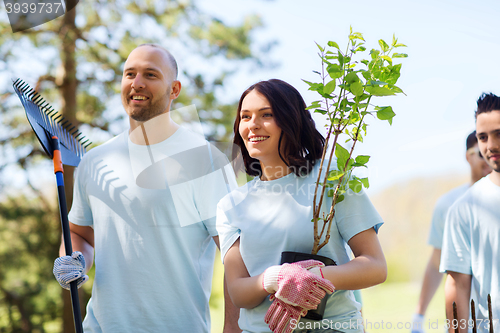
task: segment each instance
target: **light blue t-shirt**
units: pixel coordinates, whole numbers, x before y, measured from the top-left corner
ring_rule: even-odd
[[[214,168],[214,161],[222,157],[209,150],[206,140],[180,127],[168,140],[149,146],[134,145],[125,132],[85,154],[75,176],[74,198],[69,220],[74,224],[93,227],[95,236],[95,276],[91,299],[88,304],[84,325],[85,332],[125,333],[154,332],[210,332],[209,304],[215,247],[212,237],[217,235],[215,224],[215,211],[218,200],[229,192],[221,168]],[[226,178],[235,179],[230,169],[226,169]]]
[[[278,179],[269,181],[261,181],[258,177],[224,197],[218,204],[217,213],[217,226],[221,248],[222,259],[236,240],[240,238],[240,252],[250,276],[259,275],[270,266],[280,264],[281,252],[288,251],[311,253],[313,241],[312,205],[315,183],[319,170],[318,163],[307,177],[298,177],[292,173]],[[345,245],[353,236],[372,227],[377,231],[383,221],[364,192],[357,194],[349,191],[345,195],[345,200],[336,205],[330,241],[318,254],[333,259],[339,266],[350,261]],[[361,325],[360,304],[355,301],[352,291],[339,290],[330,295],[324,315],[324,321],[333,328],[337,325],[342,332],[363,332]],[[246,332],[270,332],[268,325],[263,321],[270,304],[269,297],[254,309],[240,309],[239,327]],[[323,211],[331,206],[331,197],[323,201]]]
[[[457,199],[465,193],[470,186],[470,182],[462,185],[451,190],[440,197],[435,206],[432,218],[431,227],[428,240],[428,244],[432,246],[437,249],[441,249],[442,245],[445,222],[448,210]]]
[[[448,213],[445,226],[440,268],[441,272],[451,271],[465,274],[472,275],[472,286],[477,294],[475,301],[476,305],[476,318],[481,319],[488,319],[487,295],[490,294],[492,300],[493,318],[497,320],[496,332],[499,328],[498,321],[500,313],[500,186],[495,185],[488,175],[472,185],[468,191],[453,204]],[[482,332],[489,332],[483,326]]]

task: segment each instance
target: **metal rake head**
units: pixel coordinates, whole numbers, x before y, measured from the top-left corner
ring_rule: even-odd
[[[65,120],[63,116],[59,114],[32,88],[21,79],[17,79],[13,84],[14,89],[18,95],[25,110],[29,122],[37,137],[47,154],[52,158],[53,156],[53,149],[51,143],[51,137],[55,135],[59,139],[62,162],[66,165],[77,166],[82,158],[91,142],[82,135],[69,121]]]

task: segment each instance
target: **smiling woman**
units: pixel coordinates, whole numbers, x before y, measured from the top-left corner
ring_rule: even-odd
[[[218,204],[217,224],[229,295],[236,306],[241,308],[239,326],[246,332],[289,332],[303,326],[305,318],[301,319],[309,310],[315,309],[326,294],[331,294],[327,299],[323,318],[330,323],[328,332],[362,333],[364,329],[357,324],[360,319],[360,304],[355,301],[352,290],[368,287],[383,282],[387,272],[384,258],[376,234],[383,221],[364,192],[348,195],[336,207],[329,243],[320,250],[319,255],[332,259],[338,266],[326,266],[317,260],[305,260],[280,265],[282,253],[288,251],[309,253],[313,247],[312,200],[324,143],[299,92],[292,86],[280,80],[273,79],[259,82],[247,89],[241,96],[234,126],[234,143],[240,148],[247,174],[256,176],[253,180],[224,197]],[[332,198],[325,194],[323,208],[331,206]],[[352,261],[347,254],[346,242],[356,256]]]
[[[251,86],[241,95],[234,127],[235,133],[234,143],[241,148],[241,152],[245,165],[246,172],[253,176],[261,176],[267,180],[273,179],[273,171],[281,172],[276,176],[282,177],[292,171],[297,175],[309,174],[316,161],[321,157],[324,139],[317,130],[309,112],[305,110],[306,106],[302,97],[296,89],[284,81],[274,79],[266,81],[262,81]]]
[[[241,120],[239,126],[239,133],[251,158],[260,160],[264,178],[269,179],[270,174],[266,170],[266,166],[280,167],[283,171],[287,169],[285,161],[280,158],[279,150],[283,150],[280,146],[280,141],[282,132],[280,128],[276,123],[272,109],[269,105],[269,101],[261,94],[254,89],[244,98],[240,112]]]

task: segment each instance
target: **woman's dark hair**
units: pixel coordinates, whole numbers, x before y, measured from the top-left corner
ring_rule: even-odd
[[[242,95],[239,101],[237,113],[234,125],[234,144],[239,147],[242,155],[246,173],[252,176],[260,176],[262,173],[260,162],[250,156],[246,148],[243,140],[239,133],[239,127],[241,119],[240,114],[243,100],[251,91],[255,90],[264,96],[269,101],[275,121],[282,131],[279,141],[278,150],[280,157],[287,166],[298,176],[303,176],[309,174],[315,164],[316,160],[321,158],[325,140],[316,128],[313,120],[300,93],[291,85],[281,80],[276,79],[272,79],[267,81],[261,81],[249,87]],[[233,152],[233,160],[235,160],[239,152],[237,148]],[[281,151],[283,151],[285,156],[282,156]]]

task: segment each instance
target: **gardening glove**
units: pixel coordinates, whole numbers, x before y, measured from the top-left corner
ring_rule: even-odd
[[[78,251],[74,251],[71,256],[63,256],[56,259],[54,263],[53,273],[57,281],[58,281],[62,288],[69,290],[70,288],[70,282],[77,280],[77,286],[78,288],[90,278],[85,273],[85,260],[83,254]]]
[[[275,297],[280,299],[284,302],[294,306],[298,306],[307,310],[316,309],[321,300],[327,293],[331,294],[335,289],[331,282],[316,275],[308,271],[308,269],[325,266],[321,262],[313,260],[308,260],[295,263],[272,266],[267,269],[263,274],[263,288],[270,293],[275,293]]]
[[[411,333],[424,333],[423,327],[424,321],[424,316],[420,314],[415,313],[413,316],[412,321],[412,326]]]
[[[272,294],[269,300],[273,301],[267,312],[264,319],[265,323],[269,324],[269,328],[275,333],[290,333],[296,328],[299,321],[301,317],[306,315],[307,311],[306,309],[288,304],[278,298],[276,298]]]

